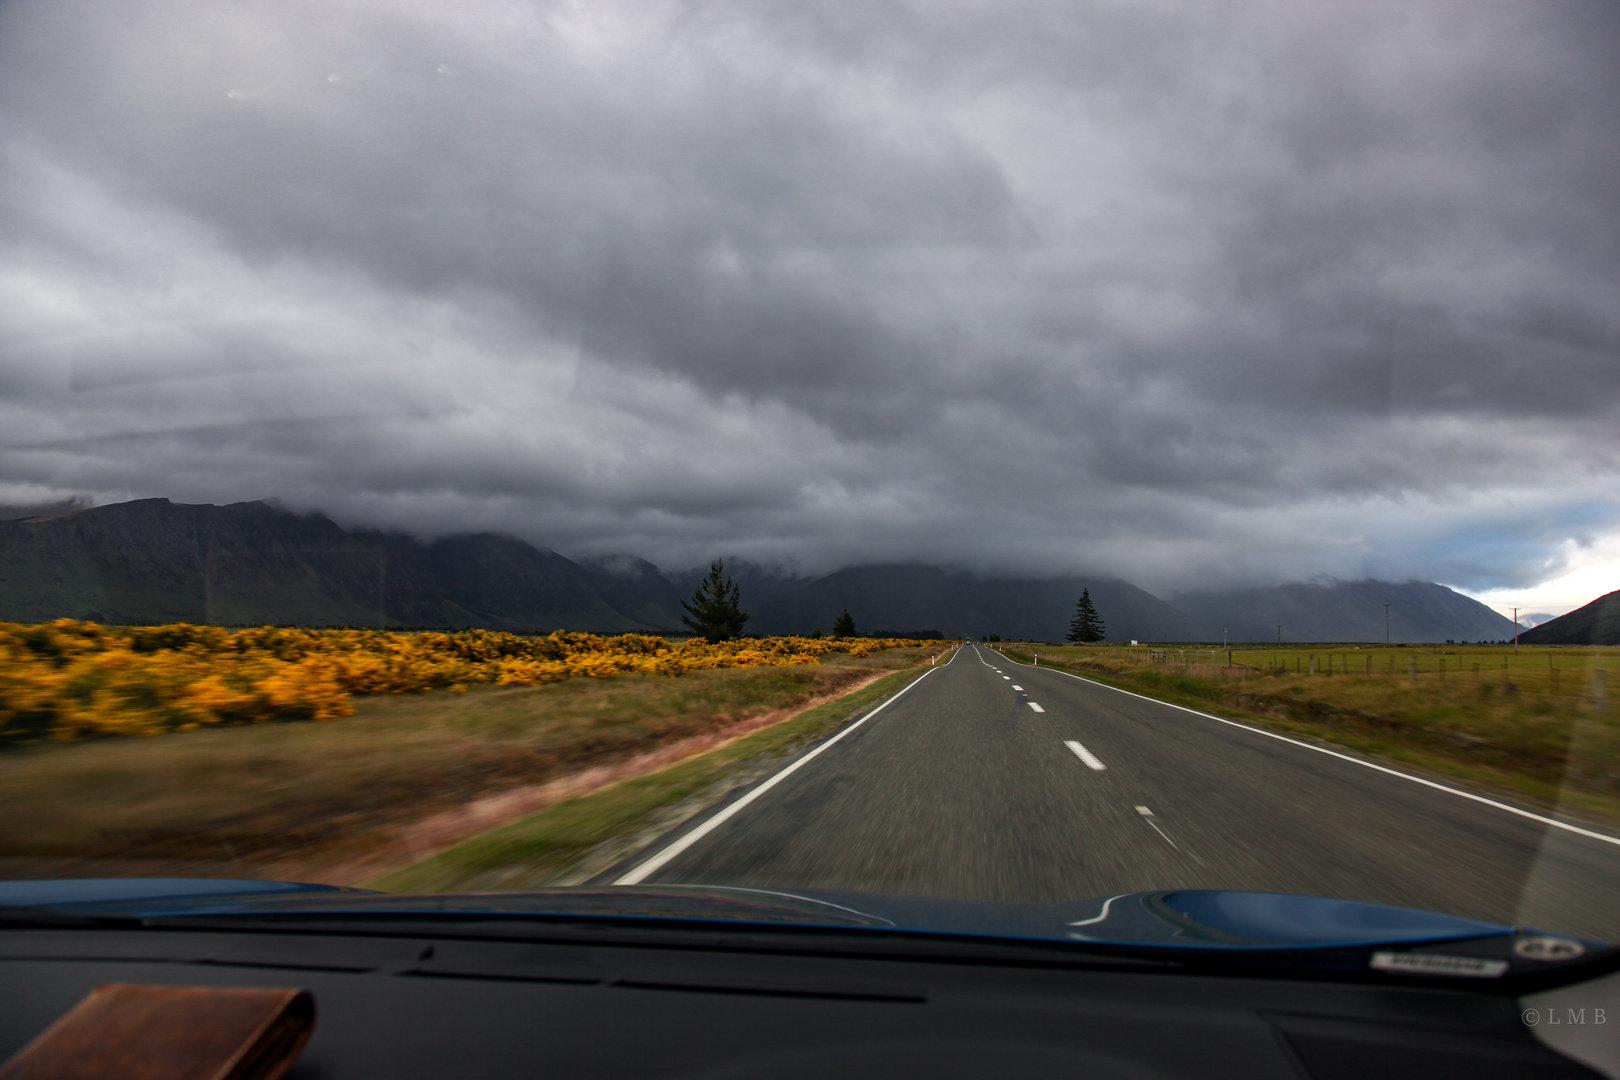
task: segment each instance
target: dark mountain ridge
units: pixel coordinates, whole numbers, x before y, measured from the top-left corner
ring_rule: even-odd
[[[298,514],[264,501],[210,506],[146,500],[0,520],[0,620],[34,622],[66,616],[116,623],[188,622],[406,627],[483,627],[516,631],[681,632],[681,602],[707,567],[667,574],[648,561],[626,554],[578,562],[515,538],[491,533],[466,534],[425,541],[397,532],[343,528],[319,513]],[[1272,640],[1279,621],[1288,641],[1383,641],[1383,603],[1390,602],[1392,641],[1482,640],[1512,637],[1511,622],[1468,598],[1432,583],[1351,582],[1179,594],[1167,602],[1127,582],[1103,576],[994,577],[914,563],[858,565],[815,578],[734,559],[726,566],[741,588],[751,634],[828,632],[841,611],[849,609],[860,631],[923,627],[951,636],[1061,640],[1081,590],[1088,588],[1113,640],[1222,640]]]
[[[849,609],[859,631],[899,626],[935,628],[947,636],[975,638],[995,634],[1007,639],[1062,640],[1081,590],[1087,587],[1106,620],[1111,640],[1183,637],[1192,630],[1192,620],[1163,601],[1129,583],[1104,577],[1005,578],[987,577],[920,564],[877,564],[846,568],[817,579],[796,581],[786,587],[765,592],[752,601],[754,618],[760,633],[782,633],[805,627],[830,628],[842,610]]]
[[[1551,645],[1620,645],[1620,589],[1600,597],[1588,604],[1564,615],[1539,624],[1519,634],[1520,643]]]
[[[598,589],[600,576],[561,556],[509,537],[486,533],[448,537],[428,544],[400,533],[365,530],[346,531],[321,514],[296,514],[260,501],[221,506],[177,504],[165,499],[150,499],[0,523],[0,619],[30,622],[65,616],[129,623],[191,622],[393,626],[482,627],[531,632],[562,628],[609,631],[667,629],[626,616],[604,600]]]
[[[1352,582],[1300,583],[1218,592],[1190,592],[1173,594],[1169,601],[1204,627],[1205,640],[1219,640],[1223,631],[1234,641],[1384,642],[1386,635],[1386,606],[1389,641],[1496,641],[1513,637],[1513,622],[1480,603],[1440,585],[1418,581],[1393,583],[1368,580]]]

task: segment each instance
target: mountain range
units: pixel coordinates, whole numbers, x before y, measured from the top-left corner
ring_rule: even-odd
[[[319,513],[299,514],[268,502],[203,505],[146,499],[118,504],[0,513],[0,620],[31,622],[66,616],[107,622],[479,627],[517,631],[680,632],[680,603],[707,568],[667,573],[631,555],[576,561],[512,537],[491,533],[464,534],[426,541],[398,532],[343,528]],[[727,565],[752,616],[747,630],[764,634],[826,631],[846,607],[863,633],[1061,640],[1080,591],[1088,589],[1114,640],[1283,641],[1383,641],[1387,603],[1391,641],[1496,640],[1513,636],[1513,624],[1487,607],[1442,586],[1423,582],[1330,582],[1156,596],[1126,581],[1103,576],[1020,577],[979,575],[922,564],[865,564],[810,578],[732,559]]]
[[[1518,635],[1521,643],[1548,645],[1620,645],[1620,589],[1606,594],[1576,610],[1536,625]]]

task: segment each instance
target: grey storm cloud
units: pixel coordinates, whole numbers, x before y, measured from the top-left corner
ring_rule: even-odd
[[[9,0],[0,9],[0,502],[161,495],[188,502],[274,497],[348,521],[438,533],[495,527],[580,555],[628,550],[679,567],[723,551],[820,570],[862,559],[913,559],[1027,571],[1094,569],[1166,587],[1330,575],[1420,576],[1470,587],[1528,584],[1558,571],[1557,551],[1620,531],[1620,8],[1596,3],[778,3],[217,3]]]

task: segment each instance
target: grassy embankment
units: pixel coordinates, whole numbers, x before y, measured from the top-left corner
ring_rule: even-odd
[[[1330,742],[1416,770],[1503,793],[1521,802],[1614,824],[1620,819],[1620,649],[1473,645],[1233,647],[1229,667],[1227,651],[1206,646],[1062,647],[1020,643],[999,646],[1011,658],[1028,664],[1037,652],[1042,665],[1058,665],[1102,682],[1308,739]]]
[[[779,752],[841,720],[857,702],[846,696],[784,723],[771,722],[900,668],[918,665],[934,648],[893,648],[863,657],[834,652],[818,663],[690,671],[677,678],[642,671],[524,686],[481,685],[422,693],[357,695],[353,715],[332,720],[209,726],[148,736],[37,743],[0,750],[0,875],[7,878],[133,874],[287,878],[359,884],[537,805],[591,803],[592,785],[625,788],[623,778],[708,750],[706,766],[665,768],[669,798],[682,799],[756,757]],[[449,855],[433,865],[487,872],[489,858]],[[579,843],[557,842],[535,861],[556,870]],[[455,874],[425,869],[417,877],[455,884]],[[597,820],[587,835],[605,838],[613,826]],[[611,820],[631,829],[641,818],[620,812]],[[666,808],[670,799],[653,798],[648,808]],[[882,678],[861,697],[884,692]],[[577,814],[568,836],[581,836]]]
[[[614,865],[675,825],[720,800],[735,787],[754,781],[776,767],[785,755],[879,705],[922,673],[914,669],[894,672],[846,696],[810,708],[795,717],[659,771],[630,779],[581,798],[568,800],[467,840],[416,863],[369,880],[368,887],[394,892],[476,891],[531,888],[549,884],[576,884]]]

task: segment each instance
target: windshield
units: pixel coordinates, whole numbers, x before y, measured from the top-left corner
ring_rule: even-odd
[[[486,908],[1214,947],[1461,939],[1520,927],[1547,956],[1620,940],[1620,96],[1616,8],[1562,3],[1127,4],[355,3],[10,0],[0,24],[0,904],[381,909],[376,895],[157,880],[292,882],[415,898],[501,892]]]

